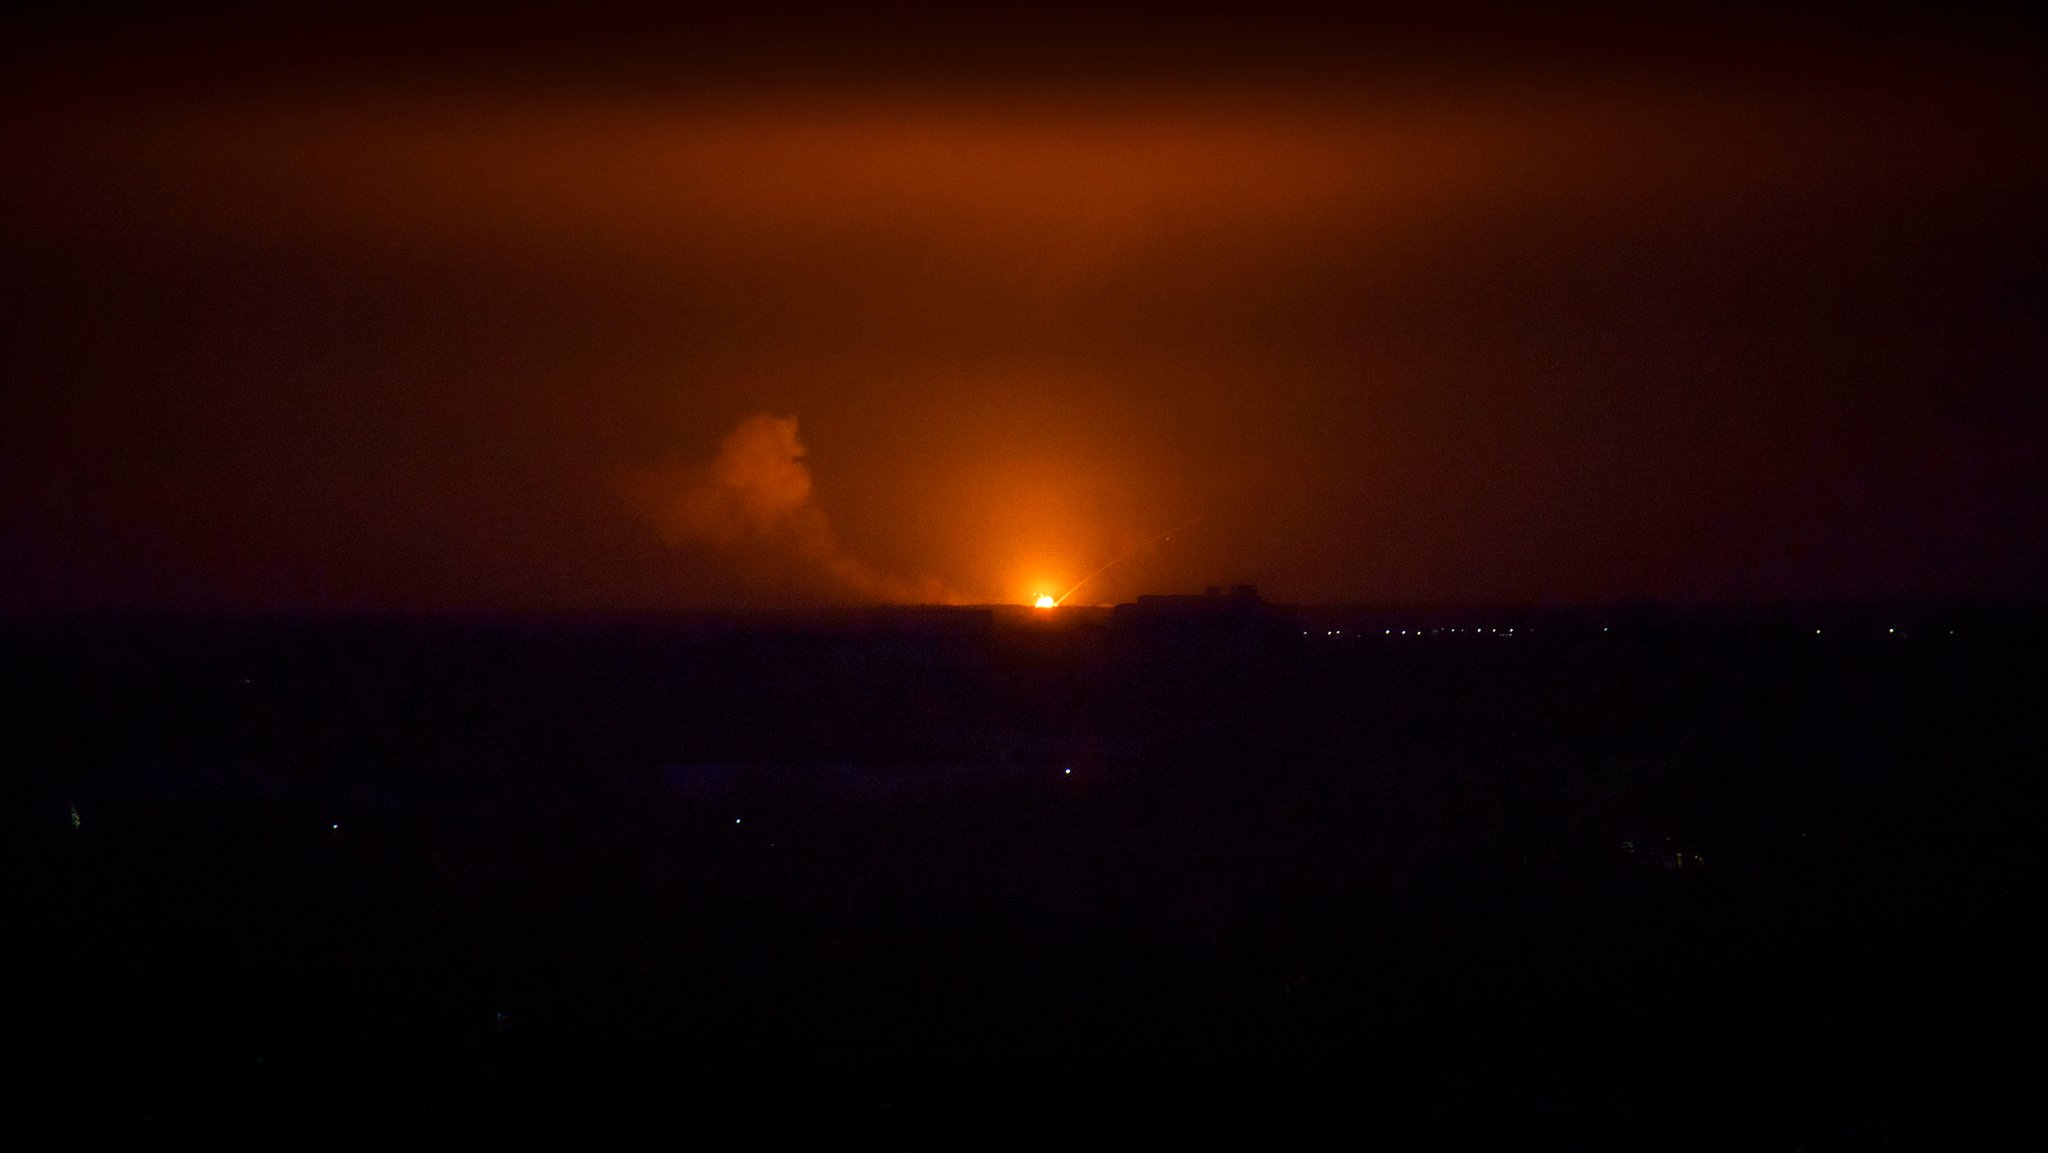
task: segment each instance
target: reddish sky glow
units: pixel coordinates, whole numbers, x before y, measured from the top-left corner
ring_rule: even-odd
[[[607,84],[605,40],[573,71],[522,75],[542,37],[465,71],[360,46],[290,69],[123,71],[124,48],[59,28],[11,81],[0,238],[9,253],[9,385],[0,434],[0,594],[11,607],[656,609],[936,598],[1027,602],[1131,551],[1082,600],[1250,581],[1288,600],[1395,601],[2037,594],[2048,571],[2042,456],[2048,109],[2030,45],[1924,47],[1910,38],[1837,51],[1729,52],[1660,69],[1619,53],[1560,60],[1490,50],[1440,64],[1419,48],[1347,70],[1283,37],[1247,70],[1198,37],[1174,67],[1061,67],[1058,55],[991,58],[985,80],[908,67],[727,68],[683,84],[623,51]],[[794,420],[809,488],[802,531],[691,535],[653,509],[689,499],[733,432],[757,416]],[[903,49],[910,62],[949,59],[937,40]]]

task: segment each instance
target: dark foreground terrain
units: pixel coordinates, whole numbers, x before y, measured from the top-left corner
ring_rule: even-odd
[[[1140,1134],[1290,1145],[1525,1143],[1812,1148],[1870,1144],[2039,1146],[2041,807],[2046,631],[2035,613],[1956,608],[1551,614],[1281,613],[1236,604],[1153,613],[964,611],[650,622],[70,619],[0,623],[5,822],[5,1012],[16,1112],[76,1137],[193,1133],[302,1141],[417,1134],[516,1139],[633,1133],[723,1145],[798,1133],[853,1147],[1090,1146]]]

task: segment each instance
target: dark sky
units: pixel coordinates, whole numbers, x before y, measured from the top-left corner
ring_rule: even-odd
[[[600,3],[572,9],[278,15],[226,6],[169,17],[113,9],[8,28],[0,100],[0,609],[151,607],[242,610],[645,609],[787,605],[905,596],[1018,601],[1130,554],[1077,598],[1095,602],[1245,580],[1304,603],[2040,595],[2048,586],[2048,74],[2037,28],[1943,10],[1749,8],[1710,16],[1434,6],[1321,20],[1274,10],[1180,8],[1168,22],[1037,8],[794,10],[704,21]]]

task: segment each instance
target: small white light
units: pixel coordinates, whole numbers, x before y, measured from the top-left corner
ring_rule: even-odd
[[[1063,769],[1063,775],[1071,775],[1073,770],[1069,767]]]
[[[742,823],[742,819],[735,817],[733,824],[738,825]]]
[[[340,826],[338,823],[330,823],[330,830],[338,830]]]

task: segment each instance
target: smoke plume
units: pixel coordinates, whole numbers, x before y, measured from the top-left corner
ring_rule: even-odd
[[[802,459],[808,451],[799,436],[796,417],[759,413],[743,419],[724,439],[708,466],[674,467],[641,475],[633,487],[663,533],[672,543],[707,545],[727,551],[750,550],[784,558],[823,574],[861,598],[888,603],[957,603],[960,597],[935,579],[905,580],[884,574],[845,551],[814,496],[813,477]]]

